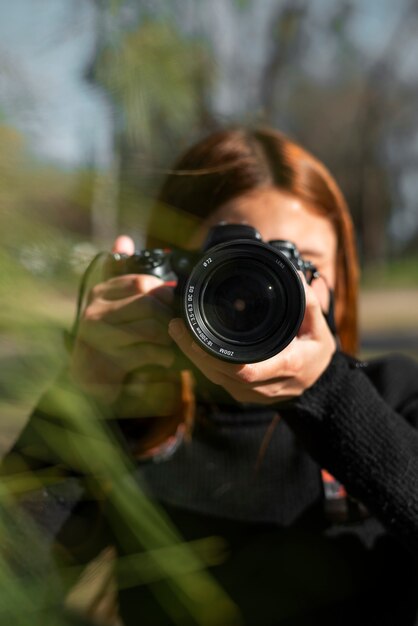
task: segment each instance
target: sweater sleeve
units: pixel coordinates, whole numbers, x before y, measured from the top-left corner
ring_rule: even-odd
[[[292,404],[280,411],[282,416],[318,462],[344,484],[348,491],[366,505],[384,525],[418,555],[418,364],[403,357],[393,357],[375,366],[355,361],[341,353],[336,353],[327,369],[318,381]]]

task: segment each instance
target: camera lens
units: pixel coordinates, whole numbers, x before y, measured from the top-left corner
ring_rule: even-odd
[[[227,262],[212,272],[202,292],[201,299],[201,306],[205,322],[210,330],[224,340],[250,344],[264,340],[271,332],[273,326],[281,323],[286,305],[286,295],[281,284],[274,273],[269,269],[257,262],[250,262],[243,260],[238,267],[235,261]]]
[[[206,251],[193,268],[184,286],[183,295],[183,315],[193,335],[204,349],[221,359],[238,363],[250,363],[264,360],[279,352],[295,337],[303,318],[305,307],[304,289],[297,272],[291,261],[281,252],[269,244],[248,239],[242,239],[218,244]]]

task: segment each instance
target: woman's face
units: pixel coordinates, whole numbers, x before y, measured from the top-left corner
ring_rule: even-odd
[[[329,288],[334,288],[336,279],[336,261],[337,239],[334,229],[330,221],[293,195],[274,188],[267,188],[254,191],[233,200],[217,209],[208,219],[203,222],[192,238],[191,247],[198,248],[202,245],[209,228],[222,221],[233,223],[245,223],[257,229],[265,241],[277,239],[289,240],[295,244],[304,259],[312,261],[319,271],[323,279],[314,280],[312,284],[324,312],[328,311],[329,303]]]

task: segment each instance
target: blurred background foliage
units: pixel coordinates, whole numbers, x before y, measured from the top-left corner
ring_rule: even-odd
[[[346,195],[354,217],[364,273],[364,298],[361,307],[366,349],[375,325],[392,332],[391,346],[417,353],[418,218],[417,197],[418,126],[416,48],[418,1],[381,2],[307,0],[217,0],[204,4],[196,0],[21,0],[13,5],[2,0],[0,4],[0,140],[0,189],[1,295],[4,303],[0,319],[2,338],[1,357],[7,361],[0,383],[6,397],[21,396],[24,386],[11,365],[27,370],[22,353],[45,355],[47,344],[61,357],[58,338],[49,339],[50,331],[69,324],[80,272],[97,249],[108,248],[116,233],[127,232],[142,246],[148,206],[167,168],[180,150],[218,125],[238,122],[271,124],[287,132],[318,155],[334,172]],[[384,310],[372,292],[383,289],[389,293]]]
[[[367,356],[393,348],[418,358],[418,106],[417,28],[418,0],[339,0],[158,0],[0,0],[0,298],[0,450],[6,450],[25,420],[31,406],[65,361],[62,330],[71,324],[80,274],[96,251],[108,248],[116,234],[126,232],[143,246],[148,207],[170,163],[185,146],[223,123],[271,124],[294,137],[330,166],[346,196],[354,216],[364,276],[360,306],[363,336],[362,354]]]

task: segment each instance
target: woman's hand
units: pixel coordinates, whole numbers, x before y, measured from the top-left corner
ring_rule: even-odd
[[[90,292],[88,303],[82,315],[70,363],[70,377],[82,389],[103,403],[113,403],[118,398],[118,417],[133,417],[170,414],[176,397],[178,385],[169,374],[163,377],[159,368],[169,369],[174,360],[173,343],[167,332],[168,323],[172,316],[170,305],[172,301],[172,289],[165,286],[161,280],[153,276],[132,274],[111,278],[95,286]],[[134,251],[133,241],[126,237],[118,237],[112,251],[131,255]],[[153,369],[143,369],[149,366]]]
[[[327,367],[336,349],[336,342],[328,327],[315,292],[302,278],[306,297],[306,309],[304,318],[297,337],[282,351],[270,359],[252,364],[234,364],[223,361],[207,353],[195,343],[181,319],[175,319],[170,322],[169,333],[183,352],[202,372],[211,382],[222,386],[237,402],[248,403],[269,404],[290,399],[300,395],[315,383]]]

